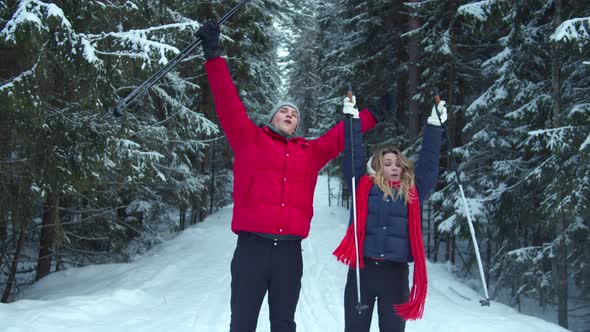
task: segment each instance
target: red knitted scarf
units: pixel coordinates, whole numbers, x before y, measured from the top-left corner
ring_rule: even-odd
[[[412,187],[410,190],[410,201],[407,205],[408,209],[408,226],[411,251],[414,261],[413,284],[409,296],[408,302],[401,304],[394,304],[393,306],[396,313],[405,320],[413,320],[421,318],[423,314],[427,290],[427,277],[425,256],[421,226],[420,205],[416,188]],[[359,260],[360,268],[363,268],[363,245],[366,233],[365,229],[368,210],[368,197],[369,191],[374,183],[370,177],[366,175],[361,178],[356,194],[357,213],[357,233],[359,244]],[[343,239],[340,244],[333,253],[338,260],[351,267],[356,269],[356,258],[354,234],[354,226],[351,222]],[[393,181],[389,184],[394,188],[399,188],[399,181]]]

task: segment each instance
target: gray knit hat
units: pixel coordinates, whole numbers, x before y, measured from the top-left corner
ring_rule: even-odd
[[[271,123],[274,116],[279,110],[280,108],[284,106],[288,106],[294,109],[298,114],[298,121],[297,126],[295,129],[296,131],[301,119],[301,113],[296,105],[290,102],[282,101],[280,101],[274,105],[269,115],[269,119],[268,122]]]

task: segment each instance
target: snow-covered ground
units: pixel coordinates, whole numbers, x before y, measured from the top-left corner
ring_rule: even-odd
[[[54,273],[43,279],[26,292],[23,299],[10,304],[0,304],[0,332],[119,331],[170,331],[211,332],[228,330],[229,322],[230,275],[229,268],[237,236],[230,232],[231,207],[227,207],[132,263],[91,266]],[[331,254],[344,233],[347,222],[347,211],[341,207],[327,207],[327,178],[320,177],[315,197],[315,214],[309,239],[303,240],[304,270],[302,290],[296,316],[299,331],[307,332],[343,331],[343,292],[347,267],[336,261]],[[428,264],[429,288],[424,319],[407,323],[407,331],[424,332],[500,331],[533,332],[568,331],[558,326],[533,317],[522,315],[510,307],[495,302],[489,307],[481,307],[478,302],[481,296],[454,279],[445,264]],[[268,308],[265,301],[259,318],[258,331],[270,331],[268,320]],[[375,313],[371,331],[378,331],[377,317]],[[470,298],[466,300],[454,291]]]

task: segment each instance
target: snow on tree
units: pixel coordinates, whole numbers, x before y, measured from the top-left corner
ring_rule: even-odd
[[[10,169],[1,168],[0,173],[10,191],[16,193],[31,191],[18,202],[2,198],[2,233],[26,234],[25,239],[41,236],[37,278],[58,267],[128,258],[125,247],[134,238],[143,238],[144,244],[155,241],[157,216],[168,206],[187,206],[198,197],[203,205],[208,205],[209,180],[211,175],[204,172],[204,160],[213,139],[222,135],[208,110],[201,109],[202,83],[195,79],[195,71],[202,71],[203,57],[198,53],[187,59],[160,81],[142,98],[128,108],[122,119],[104,117],[121,98],[192,42],[199,23],[186,7],[187,1],[168,6],[161,3],[130,1],[119,3],[96,1],[67,4],[29,0],[0,5],[2,24],[0,32],[0,47],[3,57],[0,91],[2,125],[11,130],[2,130],[2,161],[10,162]],[[21,204],[35,206],[42,198],[44,202],[43,226],[31,222],[38,212],[21,214]],[[232,187],[227,171],[220,167],[218,179],[224,179],[217,190],[225,196],[216,199],[217,204],[226,204],[229,198],[227,189]],[[13,244],[5,254],[18,253],[21,242]],[[19,228],[10,228],[18,213]],[[2,263],[0,270],[9,267]],[[220,159],[220,166],[228,164]]]

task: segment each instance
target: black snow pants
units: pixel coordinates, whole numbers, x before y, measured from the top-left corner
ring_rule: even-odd
[[[358,302],[356,279],[356,273],[355,269],[349,269],[344,295],[345,313],[345,332],[369,332],[375,302],[377,298],[377,304],[380,332],[403,332],[405,328],[405,321],[396,314],[393,309],[393,304],[398,304],[406,302],[409,295],[408,264],[364,258],[364,267],[360,271],[361,303],[370,307],[360,313],[355,309]]]
[[[276,240],[263,237],[253,233],[241,232],[238,237],[237,245],[231,264],[231,317],[230,332],[255,332],[260,309],[265,295],[268,290],[269,318],[272,332],[296,332],[294,317],[301,287],[301,281],[303,270],[301,244],[301,240]]]

